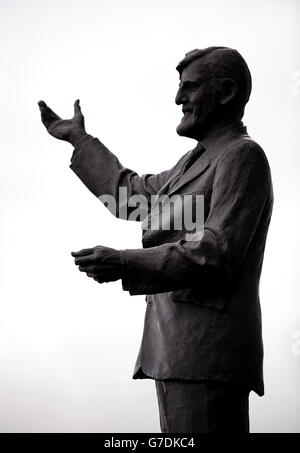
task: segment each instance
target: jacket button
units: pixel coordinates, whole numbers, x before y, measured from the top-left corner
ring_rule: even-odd
[[[151,302],[150,300],[148,303],[149,306],[152,306],[153,304],[152,300]]]

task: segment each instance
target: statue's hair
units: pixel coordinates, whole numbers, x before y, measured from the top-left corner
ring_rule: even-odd
[[[237,106],[243,110],[250,97],[252,86],[252,80],[250,71],[246,62],[239,52],[237,50],[226,47],[216,46],[202,49],[195,49],[187,53],[184,58],[179,63],[176,68],[181,76],[183,69],[193,61],[201,58],[205,64],[201,69],[201,73],[205,73],[210,77],[216,76],[222,78],[229,78],[234,80],[237,84],[238,89],[236,99]]]

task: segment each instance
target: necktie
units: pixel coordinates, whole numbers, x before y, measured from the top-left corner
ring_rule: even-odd
[[[198,144],[194,150],[193,149],[189,159],[183,168],[182,173],[182,175],[187,172],[187,171],[195,162],[203,153],[205,151],[205,147],[202,145],[198,143]]]

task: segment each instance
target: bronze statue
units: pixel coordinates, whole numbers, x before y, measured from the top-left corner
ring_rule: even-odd
[[[74,114],[72,120],[61,120],[43,101],[39,102],[43,122],[51,136],[70,142],[75,147],[70,167],[96,197],[107,195],[116,200],[116,216],[120,217],[120,188],[126,189],[126,197],[139,195],[149,202],[155,195],[171,195],[200,194],[204,195],[204,222],[202,235],[187,237],[185,228],[164,230],[143,228],[143,248],[118,250],[100,246],[72,253],[80,270],[100,283],[122,279],[122,287],[132,295],[146,295],[147,304],[143,337],[133,377],[155,379],[162,432],[249,432],[248,397],[251,389],[259,395],[264,395],[263,372],[263,350],[259,293],[259,283],[267,234],[272,211],[273,197],[270,169],[264,151],[248,134],[241,120],[251,92],[251,76],[246,62],[236,50],[222,46],[190,51],[178,65],[180,80],[176,103],[182,106],[183,116],[176,133],[197,140],[196,147],[182,156],[173,167],[158,174],[138,174],[122,165],[114,154],[97,139],[86,133],[79,102],[75,101]],[[147,223],[153,212],[152,208],[142,217],[136,219]]]

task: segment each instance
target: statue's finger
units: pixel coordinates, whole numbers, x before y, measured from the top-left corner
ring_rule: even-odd
[[[47,127],[52,123],[55,121],[62,119],[49,107],[47,105],[44,101],[39,101],[38,103],[41,113],[42,120],[45,126]]]
[[[74,104],[74,116],[77,116],[82,115],[80,104],[80,103],[79,99],[77,99]]]
[[[84,256],[93,254],[95,250],[95,248],[85,248],[87,249],[83,249],[77,252],[71,252],[71,255],[74,257]]]
[[[85,256],[80,256],[75,258],[75,264],[78,265],[85,265],[93,263],[95,260],[95,255],[87,255]]]
[[[93,265],[80,265],[78,268],[80,272],[90,273],[91,274],[95,275],[96,271],[95,266]]]
[[[41,112],[43,108],[47,107],[46,103],[45,102],[41,100],[41,101],[38,102],[38,103],[40,110]]]

